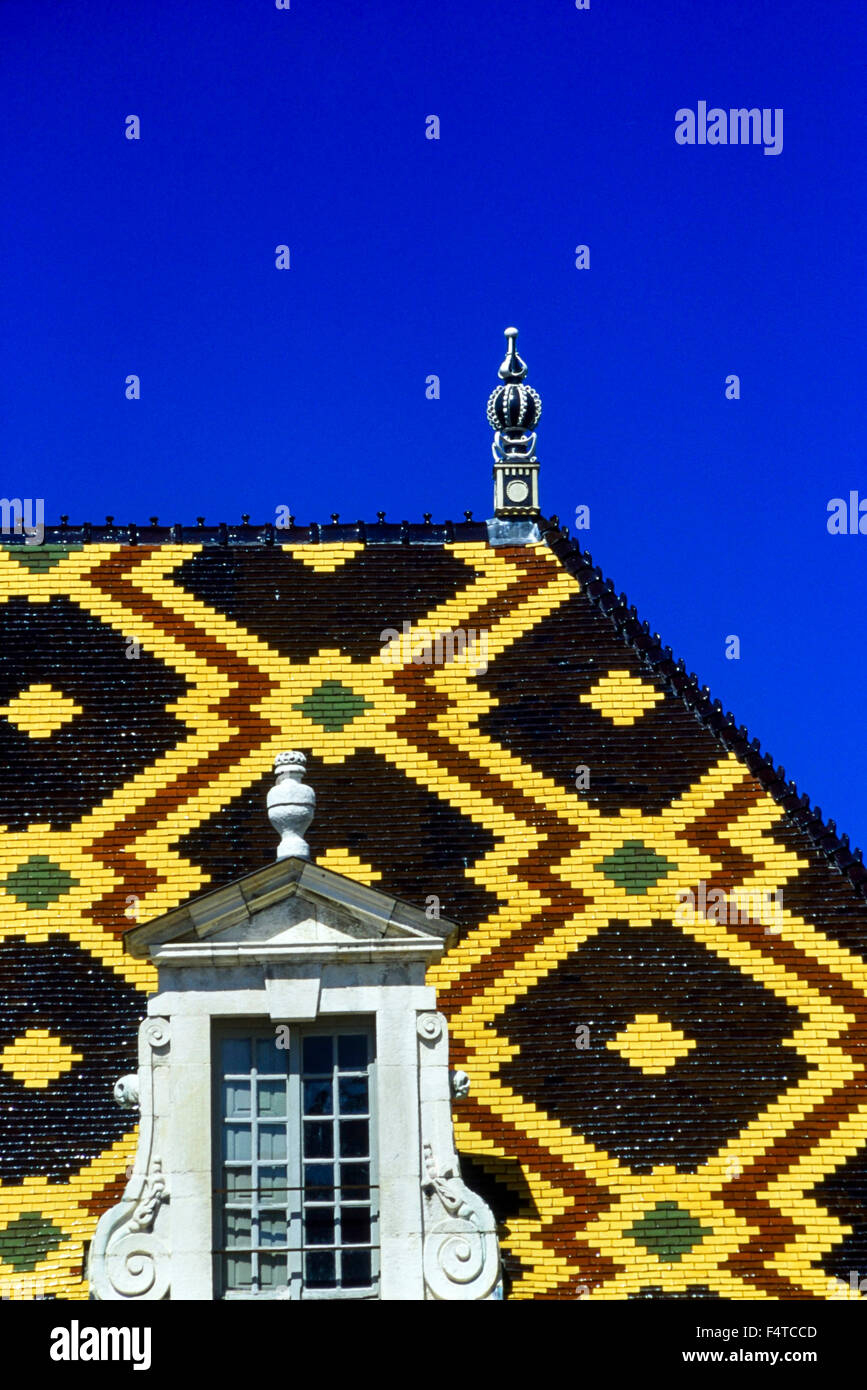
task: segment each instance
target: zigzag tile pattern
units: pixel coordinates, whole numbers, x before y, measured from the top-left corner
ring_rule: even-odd
[[[630,636],[589,563],[560,544],[493,548],[478,539],[437,545],[129,543],[0,549],[0,728],[6,773],[0,855],[0,1296],[86,1298],[82,1258],[100,1212],[118,1198],[136,1136],[110,1098],[114,1079],[135,1064],[135,1030],[155,973],[122,953],[122,931],[271,860],[275,842],[263,808],[275,752],[304,748],[319,807],[309,839],[318,860],[423,906],[433,894],[460,929],[458,942],[430,974],[451,1027],[453,1062],[471,1073],[472,1094],[455,1106],[456,1132],[472,1181],[497,1211],[513,1299],[723,1298],[784,1300],[855,1297],[867,1246],[867,907],[841,843],[824,840],[729,737]],[[467,651],[443,639],[459,630],[478,635]]]

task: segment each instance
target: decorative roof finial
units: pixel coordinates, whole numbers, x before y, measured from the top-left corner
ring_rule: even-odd
[[[277,860],[292,857],[310,860],[310,849],[303,836],[313,818],[315,806],[315,794],[312,788],[302,782],[306,767],[306,757],[303,752],[295,750],[278,753],[274,761],[275,785],[269,789],[267,799],[268,815],[274,829],[281,837],[276,856]]]
[[[504,331],[507,338],[507,352],[498,372],[502,382],[490,395],[487,405],[487,420],[495,432],[492,446],[495,486],[495,514],[500,517],[533,516],[539,513],[538,490],[538,461],[535,455],[536,436],[534,429],[541,415],[541,398],[533,388],[525,384],[528,367],[516,350],[517,328],[509,327]]]
[[[527,374],[527,366],[518,353],[515,345],[519,329],[512,327],[507,327],[504,331],[508,341],[508,348],[506,356],[498,371],[498,375],[502,380],[515,382],[524,380]]]

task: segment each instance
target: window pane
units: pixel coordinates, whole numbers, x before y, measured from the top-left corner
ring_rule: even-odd
[[[223,1093],[224,1099],[224,1115],[228,1117],[241,1116],[249,1116],[251,1109],[251,1089],[249,1081],[233,1081],[224,1083]]]
[[[304,1156],[311,1158],[329,1158],[333,1156],[333,1127],[331,1123],[325,1122],[304,1122]]]
[[[258,1139],[258,1157],[262,1160],[276,1159],[278,1160],[287,1158],[287,1141],[285,1125],[267,1125],[263,1124],[259,1126]]]
[[[332,1069],[332,1038],[325,1036],[309,1036],[303,1040],[303,1073],[330,1073]]]
[[[271,1214],[261,1214],[259,1221],[259,1244],[263,1246],[278,1246],[285,1247],[287,1243],[287,1222],[283,1212]]]
[[[226,1195],[228,1199],[237,1200],[249,1200],[252,1192],[252,1178],[250,1169],[227,1169],[225,1174],[226,1182]]]
[[[368,1153],[368,1121],[340,1121],[340,1157],[365,1157]]]
[[[223,1074],[246,1073],[250,1071],[251,1065],[251,1045],[249,1039],[239,1038],[241,1039],[223,1039],[221,1046],[221,1057]]]
[[[252,1157],[251,1142],[251,1131],[248,1125],[227,1125],[225,1129],[225,1157],[229,1160],[248,1160]]]
[[[368,1287],[371,1282],[371,1252],[366,1250],[344,1251],[341,1257],[342,1269],[342,1287]]]
[[[286,1082],[282,1080],[275,1081],[259,1081],[257,1087],[258,1115],[268,1117],[281,1117],[286,1116]]]
[[[226,1261],[226,1274],[228,1278],[229,1289],[248,1289],[253,1281],[253,1263],[249,1255],[232,1255]]]
[[[337,1040],[338,1044],[338,1065],[340,1070],[361,1070],[367,1067],[367,1046],[368,1040],[365,1035],[340,1035]]]
[[[251,1215],[246,1212],[236,1212],[228,1211],[226,1215],[226,1244],[228,1248],[244,1247],[249,1248],[251,1244]]]
[[[335,1255],[331,1252],[310,1252],[305,1257],[305,1275],[307,1285],[312,1288],[332,1287],[336,1286],[335,1267]]]
[[[339,1098],[339,1107],[341,1114],[367,1114],[368,1087],[366,1077],[341,1077],[338,1084]]]
[[[341,1177],[342,1195],[349,1200],[362,1201],[369,1201],[370,1191],[369,1185],[370,1177],[369,1164],[341,1164]]]
[[[281,1076],[286,1074],[288,1053],[285,1049],[279,1049],[276,1045],[276,1032],[274,1037],[266,1038],[260,1038],[256,1040],[256,1064],[258,1072]]]
[[[305,1171],[305,1195],[307,1200],[322,1201],[333,1200],[334,1193],[333,1184],[333,1166],[325,1164],[307,1164]]]
[[[371,1221],[369,1209],[364,1208],[342,1207],[341,1212],[341,1232],[343,1244],[366,1244],[370,1242]]]
[[[259,1185],[260,1199],[269,1203],[280,1202],[285,1206],[288,1200],[288,1184],[287,1169],[283,1167],[259,1168]]]
[[[332,1083],[330,1079],[321,1080],[307,1080],[303,1082],[304,1094],[304,1115],[332,1115]]]
[[[305,1211],[305,1245],[330,1245],[334,1243],[334,1232],[335,1228],[333,1207],[307,1207]]]
[[[250,1256],[232,1256],[226,1260],[227,1272],[227,1280],[229,1288],[250,1288],[252,1280],[252,1262]]]
[[[275,1255],[259,1255],[259,1282],[261,1288],[273,1288],[287,1283],[287,1262],[285,1256]]]

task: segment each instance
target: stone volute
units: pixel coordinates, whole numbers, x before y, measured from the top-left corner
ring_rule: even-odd
[[[311,858],[310,849],[303,836],[312,820],[315,808],[315,794],[312,788],[302,782],[306,767],[306,755],[300,751],[286,751],[278,754],[274,760],[275,785],[269,790],[267,798],[268,815],[273,828],[281,837],[276,856],[277,860],[293,857],[307,860]]]

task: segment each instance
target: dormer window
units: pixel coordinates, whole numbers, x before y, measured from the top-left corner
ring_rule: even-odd
[[[117,1084],[118,1103],[140,1103],[141,1119],[135,1167],[121,1202],[101,1218],[89,1252],[90,1291],[99,1299],[486,1299],[501,1296],[499,1253],[492,1214],[462,1182],[452,1131],[447,1029],[425,975],[454,933],[454,925],[310,862],[303,834],[312,816],[313,792],[300,784],[304,755],[279,754],[268,811],[281,836],[278,861],[126,933],[127,950],[156,964],[159,985],[140,1031],[138,1073]]]

